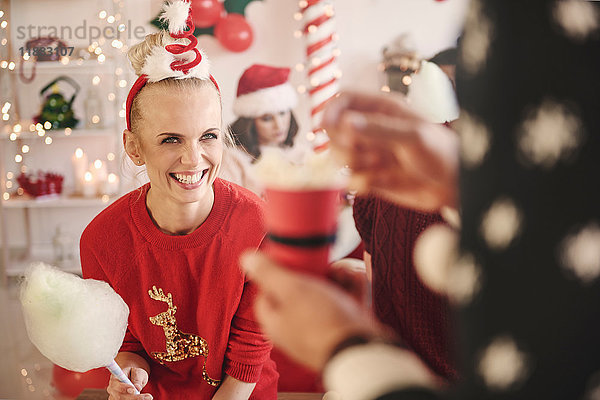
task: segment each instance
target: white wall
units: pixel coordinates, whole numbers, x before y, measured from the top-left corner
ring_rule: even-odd
[[[337,0],[335,4],[337,29],[340,37],[339,46],[342,52],[339,58],[339,65],[343,73],[341,83],[343,87],[352,87],[356,89],[377,90],[382,84],[377,72],[377,66],[381,59],[381,49],[402,32],[411,32],[419,50],[424,56],[430,56],[441,50],[454,45],[460,32],[468,0],[448,0],[441,2],[430,0]],[[264,0],[251,2],[247,9],[247,17],[254,30],[255,36],[254,43],[248,51],[238,54],[226,51],[218,43],[216,39],[208,36],[200,38],[200,46],[205,49],[213,63],[214,74],[222,88],[225,102],[225,121],[232,121],[231,102],[235,95],[237,81],[244,69],[253,63],[261,63],[292,67],[304,61],[305,51],[303,39],[295,39],[292,33],[302,25],[293,19],[293,15],[298,9],[296,0]],[[307,98],[302,96],[297,114],[307,129]],[[304,84],[305,72],[294,71],[291,80],[295,85]]]
[[[441,50],[454,45],[459,34],[468,0],[446,0],[442,2],[431,0],[336,0],[335,5],[337,14],[336,21],[340,39],[339,46],[342,53],[339,59],[339,65],[343,73],[342,86],[358,89],[375,90],[381,85],[382,78],[377,71],[377,64],[381,61],[381,49],[399,34],[405,32],[411,32],[421,55],[430,56]],[[238,79],[245,68],[254,63],[261,63],[292,67],[304,61],[304,40],[293,38],[293,32],[301,27],[301,23],[293,19],[293,15],[298,9],[297,0],[263,0],[251,2],[246,11],[247,17],[254,30],[254,42],[250,49],[242,53],[232,53],[221,47],[215,37],[201,35],[199,42],[213,64],[213,74],[221,86],[224,100],[224,118],[227,123],[235,120],[230,106],[234,97]],[[98,20],[97,15],[101,5],[111,0],[86,0],[87,7],[69,6],[73,0],[47,0],[43,2],[28,0],[13,0],[14,25],[80,25],[84,19],[90,25]],[[160,11],[163,0],[125,0],[125,18],[135,27],[144,27],[148,33],[155,29],[147,23]],[[307,100],[303,94],[297,114],[301,122],[307,121]],[[293,70],[291,80],[295,85],[304,84],[305,73]],[[57,10],[49,22],[46,14],[49,3]],[[86,40],[72,39],[71,45],[86,45]]]
[[[430,0],[336,0],[338,33],[340,37],[339,46],[342,52],[338,62],[343,73],[342,86],[375,91],[381,86],[382,78],[377,71],[377,66],[380,61],[382,47],[402,32],[411,32],[421,54],[428,56],[455,44],[462,22],[468,0],[448,0],[441,2]],[[261,63],[292,67],[304,61],[304,41],[293,37],[293,32],[300,27],[300,22],[294,20],[293,15],[297,10],[297,0],[263,0],[252,2],[247,9],[247,17],[254,30],[255,36],[253,46],[245,53],[233,53],[222,48],[215,38],[207,36],[200,37],[200,45],[207,53],[213,64],[213,74],[221,86],[224,102],[224,117],[226,122],[232,122],[234,118],[231,108],[237,85],[237,81],[244,69],[254,63]],[[81,7],[83,3],[70,0],[13,0],[13,24],[48,24],[48,6],[52,10],[52,25],[80,24],[83,19],[94,21],[102,3],[110,0],[85,0],[85,12]],[[33,217],[41,222],[34,233],[34,243],[49,242],[57,223],[61,223],[75,236],[80,234],[85,221],[90,219],[97,210],[88,210],[93,215],[85,215],[83,210],[75,212],[71,210],[44,216],[34,213]],[[131,20],[133,26],[144,26],[149,33],[154,30],[148,23],[158,12],[163,0],[125,0],[125,18]],[[70,176],[68,159],[77,143],[71,141],[62,148],[53,143],[52,154],[45,152],[38,161],[54,158],[57,165],[62,165],[64,175]],[[20,228],[11,230],[10,244],[19,245],[24,243],[22,212],[15,210],[9,211],[10,226]],[[302,95],[296,114],[305,133],[308,129],[308,100]],[[304,84],[304,73],[293,71],[291,79],[294,85]],[[90,144],[91,138],[80,144],[88,148],[101,147],[101,142]],[[121,118],[115,131],[117,140],[125,123]],[[46,161],[37,163],[35,159],[29,162],[41,168],[46,167]],[[16,170],[14,163],[7,166],[7,170]],[[80,46],[87,43],[73,43]],[[34,95],[31,101],[38,101]],[[17,43],[17,48],[23,43]]]

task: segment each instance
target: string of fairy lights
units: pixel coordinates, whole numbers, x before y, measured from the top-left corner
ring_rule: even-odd
[[[109,84],[113,87],[105,97],[109,104],[120,102],[118,115],[121,120],[125,119],[126,96],[129,83],[125,67],[119,61],[125,57],[118,57],[118,53],[125,53],[130,49],[122,38],[130,28],[124,19],[125,0],[109,0],[95,15],[95,25],[104,31],[109,29],[120,34],[114,40],[101,37],[91,43],[87,48],[59,58],[58,62],[65,66],[72,66],[91,69],[96,65],[110,66],[114,69],[107,73],[105,78],[100,74],[93,74],[90,82],[92,87]],[[27,158],[32,155],[32,144],[25,141],[40,140],[46,145],[51,145],[58,136],[70,137],[77,128],[53,129],[51,122],[37,123],[21,119],[15,109],[15,101],[9,90],[3,90],[0,100],[0,112],[3,128],[0,134],[5,136],[2,140],[7,139],[14,144],[15,152],[11,156],[17,169],[5,173],[5,191],[2,195],[2,200],[9,200],[13,195],[20,196],[25,193],[16,181],[19,174],[28,172]],[[16,74],[19,61],[33,69],[33,56],[27,52],[21,53],[11,48],[10,27],[10,18],[8,10],[0,9],[0,68],[11,74]],[[90,129],[101,129],[103,125],[102,116],[96,113],[90,116],[91,125]],[[106,155],[104,162],[116,160],[115,154],[111,152]],[[3,82],[11,82],[6,74]],[[114,84],[110,82],[102,82],[106,79],[114,80]],[[102,196],[103,200],[108,201],[107,196]],[[14,83],[9,83],[15,91]]]
[[[32,63],[32,56],[27,53],[11,52],[10,25],[10,8],[4,1],[0,1],[0,81],[3,87],[0,97],[0,116],[2,127],[0,140],[8,140],[14,146],[6,148],[15,149],[10,165],[16,165],[16,170],[10,170],[5,173],[4,193],[2,193],[2,200],[8,200],[14,195],[21,196],[24,192],[16,181],[19,174],[28,172],[27,158],[33,151],[33,141],[39,140],[45,145],[50,146],[58,136],[70,137],[75,129],[67,128],[58,130],[52,129],[50,122],[38,123],[22,120],[18,112],[12,92],[17,89],[11,81],[11,74],[16,74],[19,61]],[[65,66],[70,64],[85,67],[93,66],[94,61],[101,65],[109,61],[111,53],[128,52],[128,46],[120,38],[109,41],[102,37],[88,46],[86,54],[76,54],[60,57],[59,62]],[[45,380],[36,379],[44,367],[38,363],[30,365],[21,365],[19,372],[24,390],[41,398],[54,398],[54,392]],[[123,0],[113,0],[112,14],[104,8],[97,12],[97,23],[111,26],[119,32],[125,32],[128,27],[123,21],[123,10],[125,5]],[[129,83],[123,66],[115,64],[114,72],[115,82],[106,99],[111,104],[126,98],[126,89]],[[107,84],[99,74],[95,74],[90,78],[92,86]],[[92,115],[92,124],[102,125],[101,115]],[[125,104],[124,100],[119,112],[119,118],[125,119]],[[106,155],[106,161],[115,161],[116,155],[111,152]],[[108,174],[108,181],[114,180],[114,174]],[[102,200],[108,202],[108,196],[102,196]],[[92,163],[96,165],[102,160],[97,160]],[[9,85],[13,89],[8,91]]]

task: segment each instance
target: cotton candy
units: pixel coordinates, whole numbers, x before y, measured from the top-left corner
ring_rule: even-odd
[[[43,355],[59,366],[73,371],[82,372],[109,365],[117,354],[125,334],[129,312],[129,308],[119,295],[105,282],[91,279],[84,279],[38,262],[30,267],[21,286],[20,298],[27,330],[30,339]]]

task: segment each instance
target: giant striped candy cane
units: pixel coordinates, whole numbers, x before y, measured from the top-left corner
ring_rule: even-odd
[[[317,151],[327,146],[328,139],[325,133],[319,129],[322,118],[323,110],[326,102],[337,94],[339,90],[339,81],[341,74],[337,64],[337,58],[340,52],[336,45],[337,37],[335,26],[333,0],[300,0],[299,2],[302,25],[302,32],[305,38],[307,62],[307,71],[309,86],[309,94],[311,109],[311,124],[315,135],[313,145]]]

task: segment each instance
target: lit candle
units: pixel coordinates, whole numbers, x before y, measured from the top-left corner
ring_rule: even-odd
[[[92,172],[94,180],[100,185],[101,184],[107,180],[107,167],[105,163],[98,159],[97,159],[91,164],[90,165],[89,170]]]
[[[116,174],[112,173],[111,172],[108,176],[107,180],[103,183],[102,188],[102,194],[113,196],[119,193],[119,178]]]
[[[75,192],[81,194],[82,192],[82,187],[84,179],[84,176],[87,170],[88,165],[88,161],[87,156],[81,148],[77,148],[75,152],[72,157],[72,164],[74,175],[74,188]]]
[[[88,171],[84,173],[84,177],[82,183],[82,193],[84,197],[95,197],[97,194],[97,188],[96,183],[94,180],[93,174]]]

